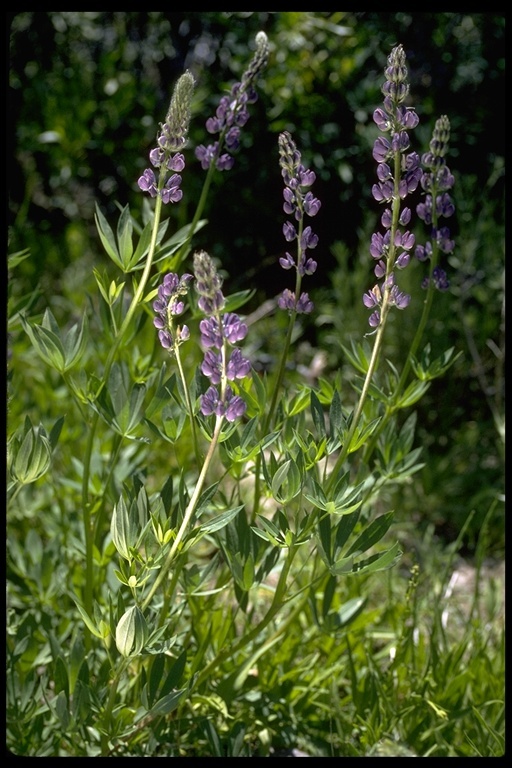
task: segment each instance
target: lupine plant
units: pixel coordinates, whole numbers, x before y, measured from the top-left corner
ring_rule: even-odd
[[[411,106],[405,53],[400,44],[391,51],[384,74],[383,102],[372,115],[379,132],[373,147],[376,177],[372,198],[383,208],[379,225],[368,244],[368,288],[360,300],[371,313],[358,341],[344,349],[354,372],[355,399],[341,388],[339,374],[306,382],[292,365],[298,318],[316,312],[308,279],[322,265],[320,241],[310,223],[322,206],[314,191],[316,177],[288,130],[276,136],[276,159],[283,183],[283,235],[287,250],[275,265],[293,277],[275,301],[275,312],[287,320],[276,324],[275,365],[264,373],[252,364],[249,338],[258,331],[242,312],[252,296],[251,287],[232,295],[222,265],[194,246],[214,174],[230,174],[269,55],[268,37],[261,31],[251,63],[205,124],[214,141],[194,148],[205,183],[191,223],[171,233],[163,210],[181,203],[192,158],[185,159],[195,80],[188,71],[177,80],[167,114],[140,179],[142,221],[125,206],[113,230],[98,206],[96,220],[100,240],[117,273],[95,270],[99,294],[77,324],[61,329],[49,307],[40,322],[25,315],[22,322],[36,352],[66,390],[66,413],[51,426],[24,421],[9,445],[9,507],[15,520],[33,483],[48,483],[48,494],[56,494],[56,514],[68,517],[66,559],[59,561],[57,585],[42,567],[42,603],[57,589],[62,611],[36,630],[46,638],[38,677],[26,670],[32,642],[19,612],[18,583],[27,577],[28,562],[18,547],[10,553],[15,578],[10,589],[8,650],[11,748],[15,753],[30,744],[31,723],[44,722],[39,754],[86,756],[166,756],[222,754],[221,735],[230,732],[229,756],[267,754],[280,726],[262,714],[272,708],[272,658],[280,666],[279,647],[297,632],[332,639],[331,652],[315,660],[332,682],[339,673],[341,640],[365,613],[365,595],[344,598],[347,582],[394,568],[402,555],[398,541],[389,535],[394,515],[382,493],[411,477],[421,466],[421,449],[414,446],[415,403],[456,358],[453,348],[432,361],[425,331],[438,291],[449,287],[442,256],[455,248],[444,220],[455,212],[449,192],[455,181],[446,163],[450,126],[446,115],[437,120],[428,152],[421,154],[412,136],[420,118]],[[421,319],[399,368],[383,360],[391,313],[407,314],[413,302],[424,302]],[[81,447],[74,457],[58,457],[59,436],[66,427]],[[399,286],[404,269],[414,270],[411,296]],[[54,557],[58,541],[48,544],[48,557]],[[301,691],[289,689],[287,695],[302,701]],[[428,227],[421,244],[414,233]],[[349,658],[355,677],[359,660]],[[21,704],[15,686],[23,688]]]

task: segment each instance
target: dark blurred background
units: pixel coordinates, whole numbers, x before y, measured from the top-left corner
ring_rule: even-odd
[[[313,193],[323,202],[313,230],[321,237],[315,256],[320,266],[310,284],[321,312],[311,343],[328,344],[332,367],[339,365],[340,351],[333,334],[358,335],[366,316],[359,297],[347,297],[346,285],[359,270],[366,291],[372,282],[368,244],[381,212],[370,194],[376,171],[371,151],[376,132],[371,113],[382,101],[383,70],[391,48],[401,42],[407,55],[412,104],[421,118],[411,148],[425,152],[436,118],[448,114],[452,129],[448,162],[455,176],[456,219],[450,223],[458,243],[450,264],[451,293],[442,300],[433,332],[440,350],[452,345],[464,350],[464,361],[444,380],[434,384],[423,405],[422,437],[428,465],[422,476],[422,490],[430,493],[432,508],[426,515],[451,538],[472,506],[484,511],[502,485],[503,328],[503,270],[505,119],[505,15],[491,12],[26,12],[7,14],[9,41],[7,156],[9,253],[29,249],[31,255],[16,268],[16,292],[40,291],[31,311],[37,313],[63,293],[80,303],[86,290],[96,290],[91,267],[110,268],[93,224],[96,201],[113,226],[120,205],[130,204],[133,215],[140,220],[143,198],[135,182],[148,163],[159,122],[164,119],[175,81],[188,68],[197,80],[183,182],[184,200],[167,210],[175,228],[188,223],[194,212],[205,175],[194,155],[194,147],[211,139],[204,128],[220,97],[240,77],[253,55],[255,34],[263,28],[271,44],[270,62],[258,85],[259,99],[242,134],[242,146],[232,171],[216,176],[205,214],[208,224],[193,241],[220,259],[230,278],[230,291],[256,287],[255,303],[278,292],[287,276],[275,264],[286,246],[283,240],[282,186],[276,141],[280,131],[289,129],[302,153],[304,163],[318,174]],[[405,320],[414,329],[414,311]]]
[[[259,84],[259,97],[243,135],[243,147],[230,174],[219,175],[208,209],[209,224],[200,239],[222,258],[228,271],[245,275],[248,268],[257,272],[283,248],[280,174],[277,161],[277,135],[283,128],[291,131],[304,157],[320,176],[314,192],[324,202],[319,225],[322,251],[328,254],[331,243],[340,239],[355,248],[367,207],[375,207],[370,191],[374,178],[372,110],[381,103],[382,70],[393,44],[403,43],[408,59],[412,102],[422,119],[414,137],[417,146],[426,146],[436,117],[447,113],[452,125],[450,162],[456,174],[472,174],[484,187],[498,159],[504,157],[504,62],[505,16],[491,13],[393,13],[229,12],[179,13],[153,12],[21,12],[10,21],[10,72],[7,140],[11,250],[29,247],[33,256],[25,268],[35,280],[57,276],[64,266],[98,247],[92,221],[95,200],[106,214],[116,211],[114,200],[140,210],[142,200],[135,181],[146,166],[159,121],[163,121],[175,81],[186,68],[192,71],[197,82],[182,202],[173,213],[184,221],[192,214],[204,175],[192,152],[196,144],[209,142],[204,125],[224,91],[239,78],[253,55],[255,33],[265,29],[272,48],[269,66]],[[495,184],[491,194],[500,196],[503,188]]]

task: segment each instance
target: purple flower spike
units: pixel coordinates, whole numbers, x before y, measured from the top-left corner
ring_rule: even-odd
[[[372,195],[377,202],[388,204],[380,218],[384,233],[376,232],[371,235],[370,254],[375,261],[374,274],[382,283],[363,295],[363,302],[366,307],[374,310],[369,319],[370,326],[374,328],[381,323],[381,311],[373,308],[380,307],[386,301],[400,309],[407,307],[411,297],[400,291],[395,282],[394,267],[400,270],[406,268],[411,258],[410,252],[415,245],[415,237],[410,231],[398,229],[397,222],[402,227],[408,226],[411,220],[411,210],[408,206],[400,207],[401,202],[417,189],[422,177],[419,155],[415,152],[409,152],[410,142],[409,132],[418,125],[419,120],[415,110],[404,105],[409,91],[406,60],[403,48],[399,45],[392,50],[388,58],[382,90],[384,97],[383,106],[376,109],[373,114],[373,120],[382,133],[388,133],[387,137],[379,136],[374,143],[372,153],[377,165],[377,181],[372,187]]]
[[[416,210],[418,215],[430,229],[430,241],[426,242],[424,246],[418,245],[415,250],[416,257],[421,261],[432,259],[437,260],[438,253],[452,253],[456,244],[450,236],[450,229],[446,226],[439,226],[439,219],[448,218],[454,214],[455,208],[451,196],[447,193],[454,183],[454,178],[446,164],[445,155],[447,151],[450,132],[450,124],[447,116],[443,116],[436,121],[430,144],[430,151],[423,155],[422,162],[424,169],[421,179],[421,186],[426,194],[423,202],[419,203]],[[444,291],[449,288],[449,282],[444,271],[436,264],[432,270],[432,284],[439,290]],[[430,287],[431,281],[426,277],[422,283],[423,287]]]
[[[218,140],[208,145],[199,145],[194,152],[204,170],[214,167],[220,171],[230,170],[234,164],[234,159],[231,153],[239,149],[241,130],[249,118],[248,105],[257,101],[257,96],[254,86],[258,76],[265,67],[268,61],[269,49],[267,37],[264,32],[259,32],[256,36],[256,51],[250,64],[244,73],[240,82],[234,84],[229,95],[222,96],[214,116],[209,118],[206,122],[206,131],[212,135],[218,134]],[[222,152],[224,146],[230,152]]]
[[[316,179],[316,174],[301,163],[301,156],[290,134],[285,131],[279,135],[279,161],[285,186],[283,192],[284,203],[283,209],[287,215],[295,217],[296,225],[288,221],[283,224],[283,232],[286,242],[292,242],[298,238],[297,256],[295,260],[289,252],[279,258],[280,266],[286,270],[296,268],[298,276],[297,294],[288,289],[284,290],[278,299],[278,308],[297,313],[310,313],[314,306],[307,293],[301,293],[297,300],[302,276],[314,274],[318,263],[307,255],[307,250],[316,248],[319,239],[310,226],[303,227],[305,216],[314,217],[320,209],[321,203],[309,189]]]
[[[158,287],[158,297],[153,303],[153,309],[156,314],[153,322],[158,331],[158,337],[163,349],[172,350],[190,337],[190,331],[186,325],[175,327],[173,318],[182,314],[185,308],[185,304],[182,298],[187,294],[190,281],[194,278],[189,274],[185,274],[180,278],[176,273],[169,273],[164,276],[162,284]]]
[[[238,315],[231,312],[220,314],[225,302],[221,288],[222,280],[210,256],[204,251],[194,253],[194,269],[196,280],[196,289],[199,294],[198,307],[208,316],[200,321],[201,342],[205,350],[201,368],[202,373],[209,378],[211,385],[202,397],[200,409],[204,416],[216,415],[218,417],[225,417],[227,421],[234,421],[245,413],[246,405],[241,397],[235,394],[226,382],[244,378],[251,372],[251,362],[242,355],[240,348],[233,345],[245,338],[248,328]],[[229,346],[234,347],[229,353]]]
[[[185,160],[183,154],[177,151],[185,145],[190,119],[190,106],[195,81],[189,71],[178,79],[164,123],[160,126],[161,130],[157,139],[157,146],[150,151],[149,158],[152,165],[160,171],[160,179],[158,183],[154,173],[151,169],[146,169],[138,180],[138,185],[141,190],[149,193],[151,197],[160,196],[164,204],[177,202],[182,199],[183,194],[180,188],[181,178],[178,174],[185,168]],[[164,184],[164,179],[169,171],[173,174]]]

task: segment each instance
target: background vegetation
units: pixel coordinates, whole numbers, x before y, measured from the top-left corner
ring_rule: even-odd
[[[380,214],[370,194],[374,171],[370,148],[376,132],[370,114],[380,102],[380,75],[388,52],[397,40],[406,47],[412,91],[420,118],[416,140],[426,147],[435,119],[446,112],[452,124],[450,166],[456,175],[457,247],[450,264],[452,291],[439,305],[435,337],[441,350],[454,343],[465,355],[449,379],[434,386],[424,405],[427,426],[422,437],[428,458],[421,483],[430,503],[421,505],[420,517],[434,524],[449,539],[453,539],[477,499],[494,494],[502,483],[504,332],[504,201],[505,113],[504,72],[505,17],[495,13],[287,12],[172,13],[160,12],[22,12],[12,18],[8,126],[9,251],[30,250],[30,257],[15,271],[20,294],[30,288],[41,294],[40,306],[59,290],[68,298],[62,310],[66,315],[93,282],[92,267],[98,260],[98,239],[93,218],[95,200],[108,217],[116,212],[116,200],[140,210],[142,199],[135,182],[147,163],[147,155],[176,78],[187,68],[196,78],[195,112],[201,116],[192,120],[183,202],[170,213],[182,223],[189,220],[204,177],[192,148],[206,140],[205,117],[214,111],[219,96],[241,73],[248,60],[248,47],[259,29],[265,29],[273,46],[271,58],[241,151],[228,180],[217,178],[216,194],[210,196],[207,227],[197,236],[197,245],[220,257],[235,290],[251,284],[259,289],[252,306],[282,289],[274,266],[282,250],[280,174],[277,159],[277,133],[289,129],[319,177],[316,191],[323,204],[315,226],[320,238],[320,266],[315,278],[324,309],[308,336],[329,348],[329,366],[340,364],[339,333],[358,335],[366,314],[359,297],[368,288],[367,243]],[[478,511],[467,544],[472,548],[483,517]],[[414,327],[414,308],[400,334],[409,334]],[[418,514],[417,498],[412,498],[406,514]],[[496,546],[500,547],[502,525],[496,524]]]
[[[58,322],[75,323],[86,294],[94,290],[93,266],[108,273],[93,218],[96,202],[108,218],[117,217],[116,201],[141,212],[143,199],[136,185],[177,77],[188,68],[197,80],[182,203],[169,211],[177,228],[190,220],[204,177],[192,149],[207,139],[204,121],[214,110],[220,94],[241,75],[249,59],[255,34],[264,28],[271,42],[271,56],[233,171],[217,177],[206,215],[208,222],[194,242],[220,258],[233,290],[256,288],[248,312],[282,289],[276,263],[283,249],[280,175],[277,148],[278,132],[289,129],[316,176],[315,194],[323,203],[314,227],[320,239],[312,295],[318,308],[301,341],[302,363],[308,367],[321,348],[323,371],[344,370],[344,346],[366,331],[367,315],[360,298],[372,281],[368,242],[381,214],[370,193],[375,171],[370,149],[376,134],[371,114],[381,101],[381,76],[388,52],[398,41],[406,48],[412,96],[421,120],[414,139],[426,148],[436,118],[447,113],[452,126],[449,165],[455,175],[456,247],[447,267],[452,289],[438,299],[431,340],[434,356],[452,345],[463,353],[446,377],[435,381],[420,405],[416,443],[423,445],[423,469],[391,499],[409,567],[413,552],[435,581],[407,586],[391,580],[378,588],[390,622],[403,627],[403,653],[409,656],[414,684],[395,669],[383,678],[374,667],[385,638],[372,635],[370,644],[354,648],[359,664],[370,671],[364,692],[356,672],[341,671],[349,715],[327,685],[315,698],[287,700],[286,682],[276,683],[269,668],[266,685],[274,698],[276,717],[287,723],[281,746],[300,744],[302,722],[310,723],[306,747],[324,753],[326,716],[336,700],[336,754],[367,753],[389,736],[414,746],[417,753],[448,754],[455,738],[457,754],[499,754],[502,742],[488,722],[501,723],[500,707],[489,703],[489,721],[482,724],[474,715],[474,733],[452,721],[438,728],[431,714],[404,707],[403,696],[424,685],[444,686],[443,669],[455,679],[444,700],[447,710],[468,713],[477,701],[493,702],[500,685],[500,639],[486,647],[473,622],[471,638],[464,627],[468,616],[501,623],[501,598],[491,570],[504,556],[504,346],[505,16],[496,13],[444,12],[25,12],[11,14],[7,129],[8,227],[10,253],[28,250],[30,255],[9,274],[9,348],[10,376],[8,435],[15,431],[27,413],[38,424],[49,373],[35,359],[18,317],[21,310],[40,315],[50,302]],[[462,554],[476,569],[465,609],[454,608],[460,632],[448,638],[441,608],[423,614],[432,589],[439,598],[450,592],[450,574]],[[390,340],[389,359],[412,337],[421,308],[413,305]],[[263,321],[253,350],[255,363],[264,366],[272,353],[271,328]],[[212,754],[223,747],[201,719],[187,737]],[[415,651],[405,628],[412,610],[414,627],[427,633],[441,657],[438,665],[425,644]],[[315,649],[301,633],[289,639],[305,668],[314,663]],[[12,546],[23,549],[31,519],[19,519],[10,531]],[[252,717],[266,723],[268,700],[253,701]],[[286,681],[290,659],[274,657],[281,681]],[[32,552],[31,577],[36,584],[43,563]],[[486,574],[486,602],[482,609],[480,577]],[[33,514],[47,502],[41,489]],[[466,672],[470,646],[476,663]],[[354,599],[364,591],[364,583],[352,589]],[[350,718],[355,718],[352,737],[346,735]],[[72,445],[73,429],[67,424],[67,439]]]

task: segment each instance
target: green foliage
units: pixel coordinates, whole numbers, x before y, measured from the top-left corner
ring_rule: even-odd
[[[381,98],[382,67],[399,32],[412,48],[411,91],[422,97],[424,148],[428,145],[427,127],[454,85],[465,106],[454,118],[455,140],[465,125],[469,144],[484,132],[489,109],[484,99],[471,124],[465,105],[473,77],[482,80],[491,32],[502,38],[502,17],[482,14],[296,12],[152,13],[132,12],[21,12],[11,24],[11,89],[24,98],[17,106],[16,151],[27,189],[13,193],[9,290],[6,743],[15,756],[274,757],[298,748],[310,756],[375,756],[492,757],[504,754],[504,658],[503,579],[498,566],[503,546],[503,217],[499,152],[483,193],[478,169],[459,187],[457,248],[449,258],[454,280],[451,292],[422,301],[418,263],[405,274],[414,298],[402,322],[391,312],[372,333],[360,298],[369,281],[368,244],[375,221],[366,173],[375,129],[368,117]],[[133,183],[144,167],[140,146],[153,146],[161,102],[187,62],[197,79],[189,144],[205,142],[204,120],[218,105],[212,98],[245,74],[252,34],[264,26],[268,31],[272,53],[233,172],[201,173],[188,151],[184,198],[163,218],[162,198],[142,203]],[[334,221],[320,235],[334,257],[313,292],[316,308],[311,320],[295,311],[259,310],[268,255],[285,249],[267,236],[271,222],[281,234],[280,177],[274,139],[279,131],[292,131],[322,186],[322,215]],[[160,347],[151,309],[166,273],[193,269],[189,253],[210,241],[223,286],[230,286],[222,312],[245,311],[251,374],[228,382],[247,409],[239,419],[202,409],[207,386],[201,365],[200,323],[204,315],[195,290],[180,289],[183,313],[165,309],[173,337]],[[337,209],[340,202],[357,215],[342,233]],[[222,337],[221,394],[226,395],[227,336]],[[429,29],[434,51],[412,45]],[[58,236],[49,221],[56,209],[62,214]],[[437,86],[424,85],[430,59]],[[240,248],[250,248],[249,262],[236,257]]]

